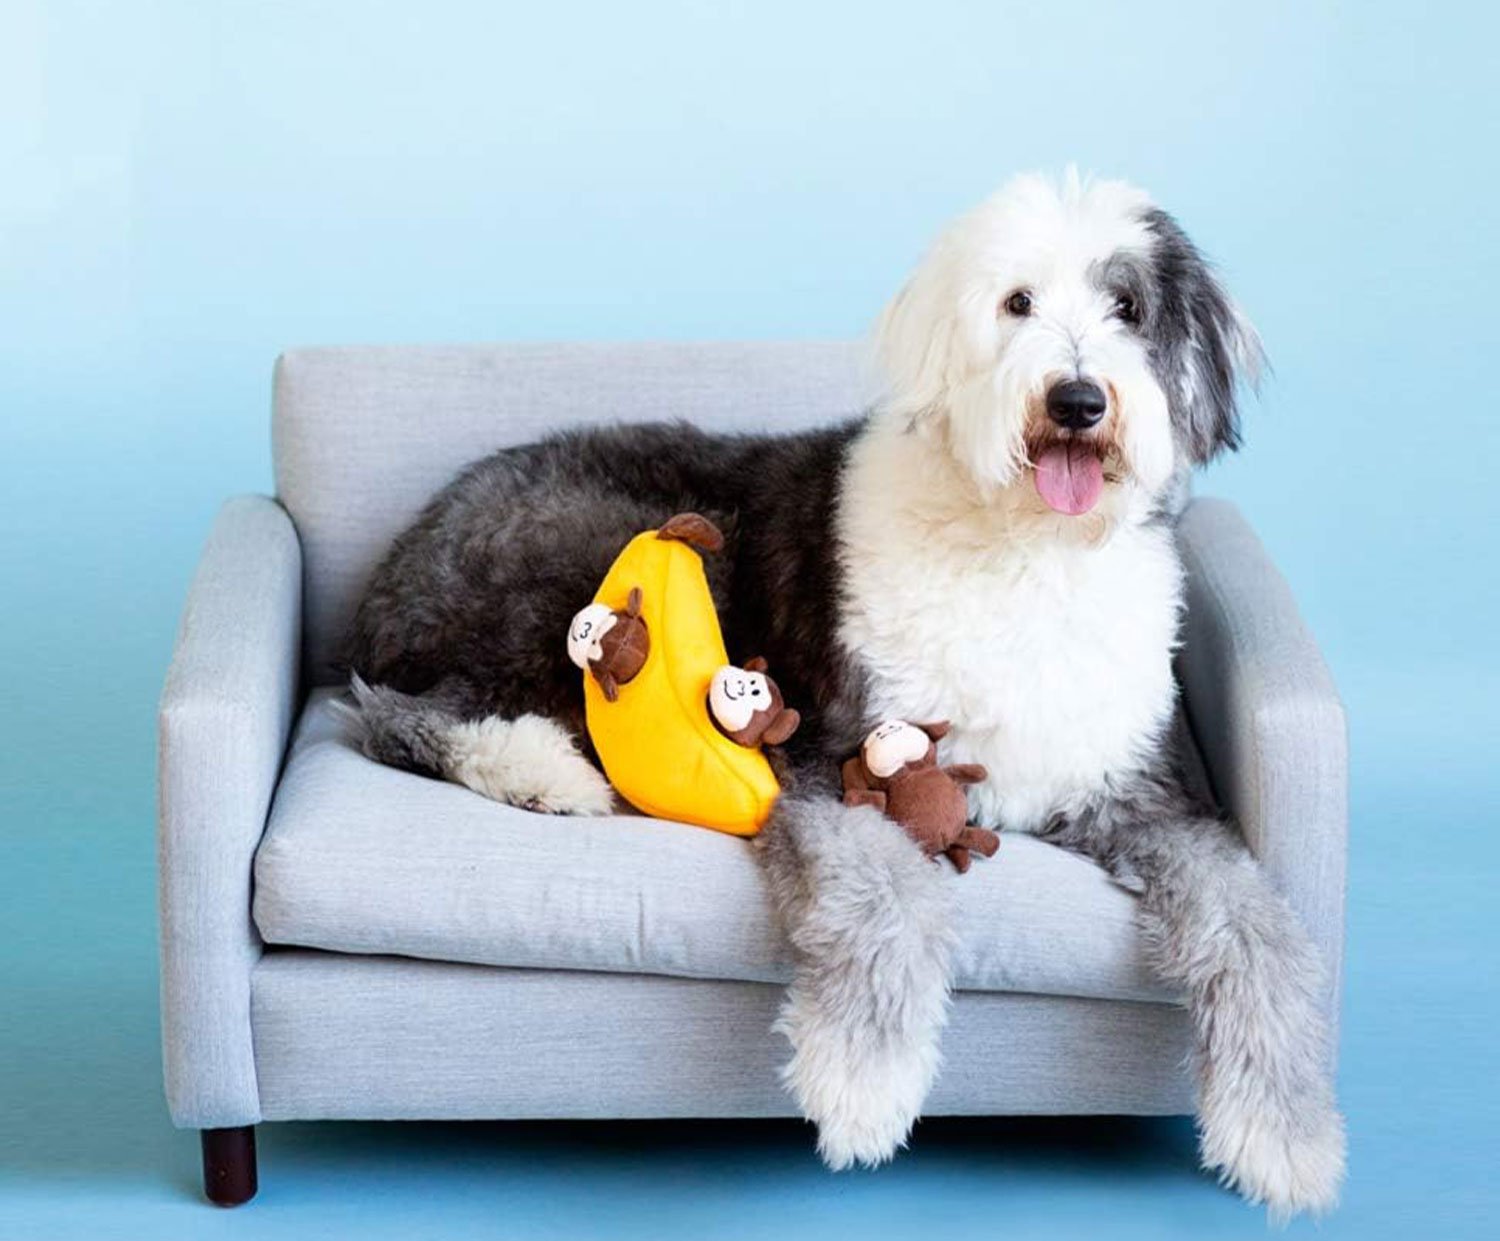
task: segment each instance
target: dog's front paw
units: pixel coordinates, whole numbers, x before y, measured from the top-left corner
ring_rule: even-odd
[[[1202,1124],[1202,1153],[1205,1166],[1219,1173],[1222,1181],[1253,1203],[1266,1205],[1273,1222],[1283,1222],[1304,1211],[1318,1216],[1336,1207],[1345,1172],[1346,1141],[1343,1117],[1331,1104],[1303,1108],[1294,1116],[1270,1108],[1257,1113],[1244,1113],[1225,1108],[1204,1116]]]
[[[831,1171],[842,1171],[856,1165],[873,1168],[889,1161],[905,1145],[917,1113],[893,1107],[889,1101],[870,1098],[858,1098],[859,1085],[854,1084],[854,1094],[833,1102],[816,1122],[818,1129],[817,1152]]]
[[[793,1055],[782,1075],[804,1115],[818,1127],[818,1153],[829,1168],[838,1172],[854,1165],[874,1167],[889,1161],[905,1144],[939,1066],[935,1037],[904,1039],[851,1032],[821,1018],[803,996],[791,995],[777,1028],[792,1041]]]

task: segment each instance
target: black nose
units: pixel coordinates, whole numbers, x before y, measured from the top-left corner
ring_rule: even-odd
[[[1084,430],[1095,426],[1103,417],[1107,407],[1105,394],[1098,385],[1088,380],[1068,380],[1053,385],[1047,393],[1046,404],[1049,417],[1061,427],[1073,430]]]

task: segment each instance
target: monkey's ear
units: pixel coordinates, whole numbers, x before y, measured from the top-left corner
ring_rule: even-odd
[[[795,733],[800,724],[800,713],[794,709],[788,708],[780,712],[762,735],[763,744],[778,745],[784,743]]]
[[[746,661],[743,665],[743,670],[751,672],[763,672],[767,670],[769,665],[765,658],[758,656]]]
[[[639,616],[643,600],[643,593],[639,586],[630,588],[625,611],[628,616],[634,618]]]
[[[607,701],[613,703],[618,700],[618,684],[613,674],[609,672],[605,672],[598,678],[601,689]]]
[[[918,724],[914,725],[927,735],[933,741],[939,741],[951,731],[951,722],[945,720]]]

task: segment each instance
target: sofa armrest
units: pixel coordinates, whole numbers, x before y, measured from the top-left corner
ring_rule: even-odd
[[[1292,906],[1322,952],[1328,973],[1326,1004],[1335,1028],[1343,952],[1347,843],[1348,758],[1346,718],[1331,675],[1287,585],[1249,525],[1230,502],[1199,498],[1188,505],[1178,520],[1178,541],[1186,571],[1187,614],[1179,667],[1189,719],[1220,806],[1234,818],[1273,883]]]
[[[247,495],[228,502],[218,515],[191,586],[159,710],[159,803],[158,844],[163,1050],[166,1092],[173,1121],[182,1127],[215,1128],[252,1124],[259,1119],[259,1099],[251,1044],[250,975],[262,949],[251,919],[251,868],[279,773],[298,696],[302,557],[293,522],[275,500]]]

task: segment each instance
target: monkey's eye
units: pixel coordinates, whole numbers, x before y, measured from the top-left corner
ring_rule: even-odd
[[[1003,307],[1006,313],[1014,317],[1021,318],[1030,316],[1033,308],[1033,300],[1029,290],[1019,289],[1010,293],[1003,303]]]
[[[1128,325],[1138,325],[1140,321],[1140,313],[1139,306],[1135,298],[1129,294],[1121,294],[1116,297],[1113,309],[1114,316]]]

